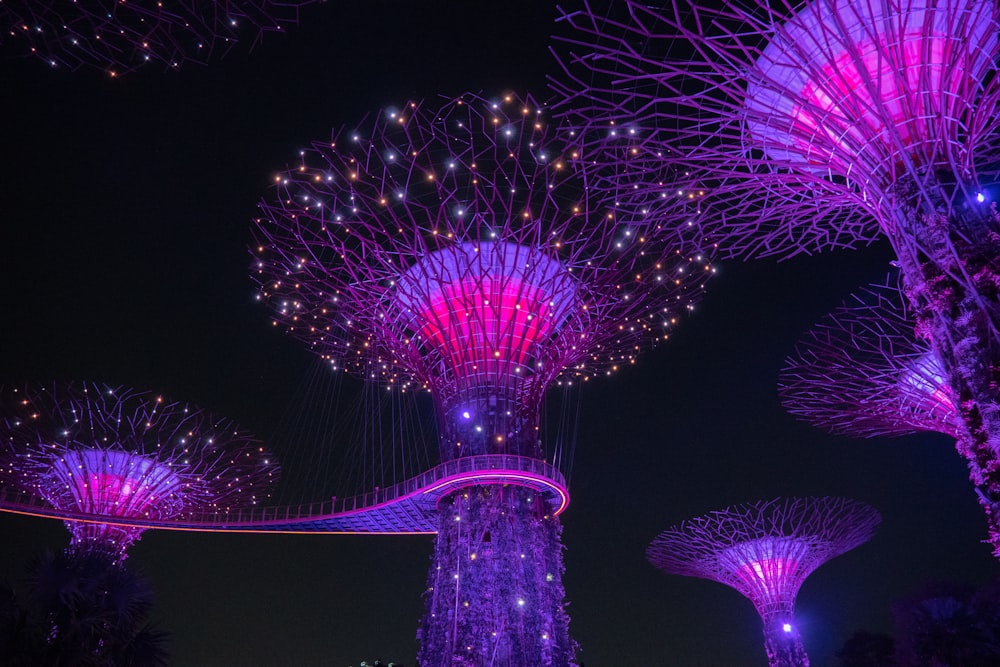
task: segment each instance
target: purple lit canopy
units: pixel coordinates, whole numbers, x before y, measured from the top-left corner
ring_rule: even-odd
[[[790,413],[834,433],[866,437],[907,434],[927,430],[959,437],[961,428],[952,393],[928,344],[918,340],[898,289],[891,286],[877,286],[853,296],[851,301],[829,315],[806,334],[786,361],[779,383],[783,404]]]
[[[590,2],[584,10],[565,13],[561,20],[570,30],[558,34],[557,51],[565,71],[553,81],[563,100],[558,110],[576,127],[604,130],[588,134],[599,141],[612,132],[633,136],[634,148],[620,156],[619,182],[599,185],[624,194],[635,207],[648,208],[659,200],[661,212],[696,220],[687,236],[705,246],[717,245],[722,256],[782,256],[865,244],[886,235],[898,245],[900,205],[907,197],[897,186],[908,179],[929,199],[941,196],[950,210],[993,198],[981,185],[977,170],[987,168],[987,179],[995,177],[1000,153],[1000,133],[995,122],[1000,101],[998,9],[992,0],[881,0],[859,3],[844,0],[784,1],[768,6],[737,1],[710,5],[674,0],[659,8],[627,0],[618,3]],[[700,209],[674,206],[678,181],[711,193]]]
[[[813,571],[829,560],[869,541],[880,521],[879,513],[867,505],[847,499],[826,497],[783,499],[740,505],[688,520],[663,532],[654,539],[646,552],[651,563],[668,573],[710,579],[730,586],[752,601],[764,624],[765,646],[772,667],[808,666],[808,662],[794,619],[795,599],[802,584]]]
[[[468,95],[447,101],[439,111],[415,103],[384,111],[360,130],[341,132],[301,153],[301,164],[275,178],[275,192],[263,204],[264,216],[259,220],[256,271],[262,297],[278,308],[280,322],[332,364],[404,389],[430,389],[445,424],[478,426],[493,439],[489,446],[477,433],[444,435],[442,458],[460,455],[459,447],[477,443],[468,454],[502,450],[506,433],[534,431],[542,395],[553,383],[570,383],[633,364],[643,341],[662,340],[691,307],[711,268],[705,256],[687,256],[653,241],[647,225],[618,220],[612,208],[601,208],[587,198],[580,154],[557,142],[544,110],[529,98],[499,97],[491,101]],[[535,455],[534,447],[516,453]]]
[[[200,512],[225,513],[266,501],[277,478],[277,464],[256,439],[233,423],[185,404],[168,402],[156,394],[89,383],[60,383],[25,387],[4,387],[2,397],[3,470],[0,478],[5,496],[20,494],[39,497],[68,518],[66,524],[72,535],[71,549],[106,551],[117,559],[125,558],[128,547],[139,538],[144,528],[115,524],[114,518],[170,519]]]

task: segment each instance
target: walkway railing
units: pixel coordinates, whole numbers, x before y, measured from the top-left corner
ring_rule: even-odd
[[[561,513],[568,503],[565,478],[557,468],[547,462],[527,457],[508,455],[478,455],[447,461],[419,475],[387,488],[341,499],[335,497],[326,501],[284,506],[266,506],[207,512],[190,512],[168,519],[144,517],[103,516],[57,510],[35,495],[0,486],[0,510],[68,520],[96,521],[147,528],[199,528],[225,530],[256,529],[266,530],[270,526],[286,526],[297,523],[307,524],[374,512],[398,504],[406,503],[409,510],[433,512],[439,499],[456,488],[478,485],[507,484],[526,486],[538,490],[553,507],[555,514]]]

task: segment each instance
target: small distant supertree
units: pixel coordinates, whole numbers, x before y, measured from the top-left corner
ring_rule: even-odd
[[[730,586],[752,601],[763,622],[765,648],[770,667],[808,667],[809,663],[794,617],[795,599],[802,584],[813,571],[831,559],[862,544],[871,538],[880,522],[880,513],[867,505],[848,499],[825,497],[780,499],[735,506],[682,522],[657,536],[646,551],[652,564],[668,573],[710,579]]]
[[[892,284],[864,290],[853,296],[851,301],[824,318],[797,343],[795,351],[787,359],[779,380],[779,389],[783,404],[790,413],[833,433],[862,437],[905,435],[919,431],[939,432],[959,438],[963,431],[953,395],[938,361],[928,344],[917,339],[904,304],[905,297]]]
[[[721,256],[782,256],[863,245],[882,237],[889,241],[900,265],[902,282],[920,338],[928,341],[955,398],[971,465],[987,474],[980,498],[991,524],[990,542],[1000,558],[1000,217],[990,183],[1000,168],[1000,13],[996,0],[832,0],[704,3],[675,0],[651,8],[640,0],[624,0],[609,7],[596,3],[562,17],[573,33],[562,36],[564,75],[557,84],[574,125],[633,137],[632,148],[613,157],[603,188],[618,194],[621,207],[636,215],[655,216],[695,247],[718,247]],[[675,195],[693,190],[706,194],[693,205]]]
[[[258,504],[268,498],[277,478],[277,464],[256,439],[231,422],[185,404],[168,402],[157,394],[90,383],[58,383],[3,389],[0,398],[0,424],[5,452],[0,481],[22,493],[41,499],[67,517],[66,525],[71,534],[70,553],[102,554],[118,563],[126,558],[128,549],[146,529],[116,523],[114,519],[177,519],[193,513],[215,512],[223,516],[229,511]]]
[[[543,109],[530,98],[464,95],[434,107],[415,103],[384,111],[360,130],[341,132],[303,152],[301,164],[276,178],[274,192],[263,202],[255,267],[262,297],[277,307],[279,321],[332,365],[404,390],[429,390],[437,415],[441,461],[505,455],[540,460],[546,456],[539,429],[544,393],[553,385],[587,380],[633,363],[643,344],[666,338],[679,317],[687,312],[711,268],[702,256],[686,257],[651,241],[643,224],[619,224],[612,210],[598,209],[588,200],[578,155],[557,143]],[[429,667],[488,664],[506,666],[573,664],[575,650],[563,605],[561,527],[553,511],[533,489],[497,483],[484,473],[482,480],[443,499],[426,597],[419,662]]]
[[[265,31],[280,31],[298,21],[299,8],[316,0],[85,0],[68,2],[63,0],[4,0],[0,5],[0,50],[8,55],[37,57],[53,68],[95,67],[115,78],[149,64],[167,69],[177,69],[186,61],[204,63],[226,51],[240,39],[259,40]]]

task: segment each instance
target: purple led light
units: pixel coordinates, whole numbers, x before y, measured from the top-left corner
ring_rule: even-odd
[[[953,118],[924,114],[928,100],[965,95],[968,82],[980,81],[993,67],[991,54],[996,52],[997,42],[991,1],[957,2],[943,10],[932,3],[875,2],[846,9],[828,0],[814,0],[791,17],[760,54],[745,98],[750,119],[746,131],[775,161],[795,163],[806,169],[833,170],[846,177],[876,180],[882,190],[906,170],[906,161],[941,165],[941,136],[954,136],[960,131]],[[955,40],[955,30],[960,30],[967,42]],[[831,25],[837,25],[838,36],[831,35]],[[891,30],[883,29],[891,21]]]

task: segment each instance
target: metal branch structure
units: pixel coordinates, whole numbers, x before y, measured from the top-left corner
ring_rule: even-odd
[[[281,31],[298,21],[300,8],[316,0],[132,0],[125,2],[118,0],[4,0],[0,5],[0,49],[11,55],[40,58],[50,67],[76,69],[82,66],[97,68],[114,78],[149,65],[176,70],[188,61],[203,63],[226,52],[240,39],[260,40],[266,31]]]
[[[538,426],[545,391],[555,384],[579,382],[632,364],[642,345],[666,338],[678,319],[690,309],[712,267],[702,255],[684,256],[651,240],[647,226],[618,221],[613,210],[596,209],[589,199],[581,155],[558,144],[544,110],[529,97],[462,95],[436,107],[416,102],[384,111],[354,131],[342,131],[302,152],[300,164],[277,176],[258,223],[255,268],[261,298],[276,306],[279,322],[332,365],[403,391],[429,390],[438,415],[440,461],[473,461],[493,456],[546,457]],[[537,491],[484,472],[439,501],[438,535],[429,576],[418,662],[429,667],[491,664],[500,666],[573,664],[575,651],[563,605],[561,528],[554,510]]]
[[[22,493],[40,498],[55,511],[73,519],[64,522],[71,534],[70,552],[100,553],[119,563],[145,529],[115,521],[179,519],[206,511],[223,515],[266,502],[277,479],[278,465],[260,442],[235,424],[183,403],[171,403],[156,394],[91,383],[57,383],[50,385],[3,388],[0,401],[3,455],[0,483],[13,486]]]
[[[869,506],[849,499],[823,497],[779,499],[735,506],[682,522],[658,535],[647,549],[647,557],[653,565],[667,573],[709,579],[730,586],[752,601],[763,622],[765,648],[770,667],[808,667],[809,663],[794,616],[795,600],[802,583],[816,569],[828,561],[868,541],[880,523],[880,514]]]
[[[854,296],[851,302],[827,316],[799,341],[793,354],[788,357],[779,379],[779,390],[784,408],[798,417],[830,432],[858,437],[899,436],[921,431],[937,432],[956,438],[956,447],[968,462],[971,480],[981,501],[988,492],[990,476],[977,466],[973,451],[974,443],[968,442],[954,395],[929,344],[919,340],[904,305],[905,296],[893,285],[874,287]]]
[[[798,342],[794,352],[787,358],[779,380],[779,391],[784,407],[792,414],[833,433],[862,437],[897,436],[922,431],[938,432],[959,438],[963,430],[953,395],[930,345],[917,339],[913,323],[904,306],[905,296],[893,285],[872,287],[854,295],[849,302],[823,319]]]
[[[1000,145],[1000,10],[994,0],[811,0],[805,4],[729,2],[706,5],[675,0],[660,8],[626,0],[609,8],[595,3],[561,17],[569,32],[557,48],[565,72],[554,85],[564,98],[562,109],[585,138],[628,131],[633,147],[611,159],[600,188],[615,192],[627,214],[656,216],[694,248],[717,247],[721,256],[788,256],[888,239],[896,254],[912,314],[954,392],[971,466],[987,475],[981,500],[991,525],[990,541],[1000,558],[1000,226],[996,203]],[[695,188],[708,193],[694,205],[674,194]]]

